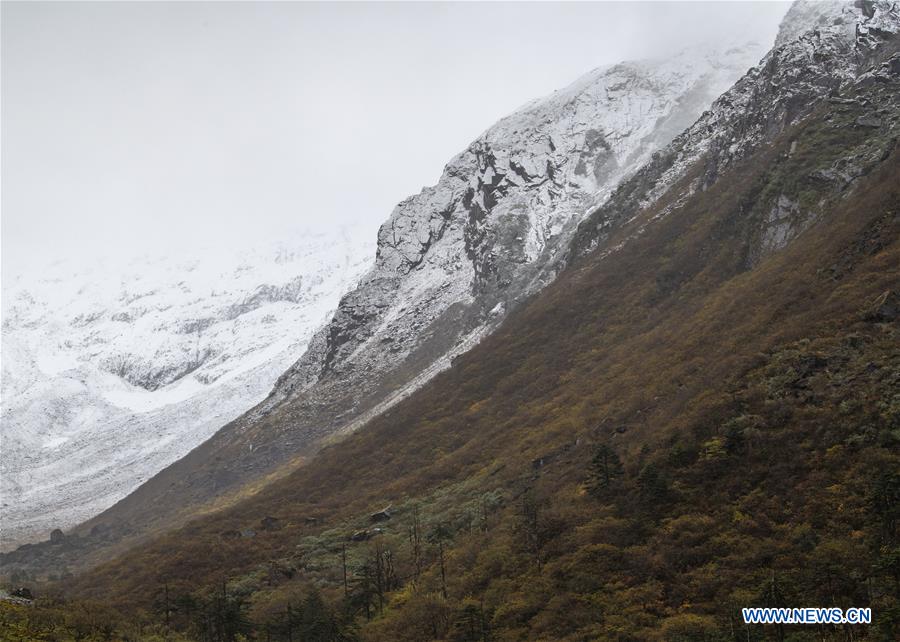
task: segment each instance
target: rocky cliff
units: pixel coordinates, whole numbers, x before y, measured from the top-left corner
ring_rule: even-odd
[[[515,305],[554,278],[573,233],[588,212],[607,199],[612,190],[699,116],[710,103],[757,61],[763,50],[751,43],[722,52],[698,49],[661,61],[630,62],[592,71],[565,89],[528,104],[490,128],[447,165],[438,183],[401,202],[379,231],[375,265],[356,288],[343,297],[332,320],[314,336],[302,357],[281,376],[268,398],[105,515],[90,523],[145,521],[145,505],[190,507],[221,497],[352,430],[417,389],[494,329]],[[160,508],[149,519],[163,526],[174,518],[170,511]]]
[[[660,216],[665,216],[694,192],[707,190],[725,170],[737,164],[828,101],[854,107],[851,121],[833,120],[835,141],[841,141],[841,133],[869,127],[883,131],[879,145],[870,144],[825,167],[818,167],[815,157],[809,158],[809,175],[786,178],[785,193],[766,196],[771,209],[761,224],[757,237],[748,243],[746,261],[750,262],[784,245],[815,217],[816,203],[805,201],[800,184],[806,178],[826,184],[839,193],[844,190],[895,143],[893,120],[880,117],[890,112],[866,99],[840,97],[855,86],[871,84],[891,85],[900,69],[900,59],[886,43],[893,42],[900,28],[900,8],[890,2],[800,2],[793,4],[781,27],[776,47],[753,69],[717,100],[693,125],[671,142],[584,221],[570,249],[570,259],[594,250],[620,224],[664,196],[668,204]],[[814,28],[801,31],[808,21]]]

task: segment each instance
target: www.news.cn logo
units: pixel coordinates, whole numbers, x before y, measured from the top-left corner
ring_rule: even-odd
[[[870,608],[849,608],[845,611],[838,607],[824,608],[808,607],[810,608],[743,608],[742,613],[745,624],[871,624],[872,617]]]

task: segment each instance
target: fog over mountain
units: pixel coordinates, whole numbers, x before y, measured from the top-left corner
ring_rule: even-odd
[[[696,117],[710,101],[755,61],[772,39],[786,5],[494,5],[126,4],[3,5],[3,254],[3,527],[5,548],[94,516],[264,398],[374,261],[377,242],[382,264],[367,280],[377,282],[397,267],[390,253],[427,255],[437,270],[395,302],[400,326],[411,332],[403,347],[375,353],[374,372],[392,369],[430,335],[417,336],[419,326],[469,300],[469,276],[447,291],[444,272],[464,251],[451,235],[431,252],[410,238],[378,239],[377,229],[398,201],[434,182],[444,164],[493,122],[515,110],[519,115],[484,133],[484,149],[522,129],[522,139],[505,152],[524,179],[522,196],[539,210],[522,230],[524,262],[534,264],[547,245],[563,247],[560,232],[570,233],[588,207]],[[412,366],[399,390],[413,389],[503,319],[502,297],[492,294],[444,331],[447,345]],[[551,165],[577,187],[560,210],[556,186],[540,186]],[[416,204],[401,211],[390,225],[416,224]],[[544,127],[542,119],[556,120],[570,102],[581,104],[558,126]],[[568,166],[569,144],[584,147],[582,164]],[[443,181],[438,189],[453,201],[463,187]],[[547,133],[563,146],[557,151],[542,150]],[[552,93],[576,77],[582,78],[561,93]],[[380,392],[367,405],[383,408]],[[379,385],[371,376],[359,390]],[[323,426],[348,422],[329,417]]]
[[[3,273],[3,426],[0,579],[0,640],[177,642],[486,642],[490,640],[760,641],[825,642],[900,640],[900,24],[900,5],[892,0],[796,0],[767,32],[772,4],[495,5],[168,5],[22,9],[17,18],[40,16],[97,37],[46,68],[60,71],[89,49],[119,89],[106,92],[80,76],[96,105],[131,103],[124,128],[85,127],[83,104],[73,97],[69,121],[49,103],[18,102],[11,225],[16,271]],[[23,73],[63,42],[19,23],[15,90],[43,91],[48,75]],[[120,161],[112,173],[91,153],[80,164],[45,152],[54,131],[85,140]],[[151,41],[161,52],[136,65],[130,48]],[[301,100],[282,100],[291,78],[306,92]],[[120,240],[117,259],[101,257],[106,237]],[[46,184],[28,183],[39,161],[46,163]],[[162,108],[184,98],[188,118]],[[397,191],[386,207],[378,193]]]
[[[199,246],[196,251],[93,261],[60,260],[37,277],[10,277],[3,290],[2,331],[3,458],[0,462],[0,516],[4,548],[45,535],[54,529],[71,527],[105,509],[162,468],[186,454],[229,421],[264,398],[279,375],[303,352],[316,329],[328,320],[342,293],[353,285],[372,263],[375,243],[361,231],[337,227],[330,233],[296,233],[238,251]]]
[[[252,238],[267,242],[286,228],[328,230],[336,222],[376,229],[399,200],[438,180],[444,163],[491,124],[531,100],[568,84],[590,69],[627,60],[664,57],[696,43],[771,42],[786,3],[419,4],[207,3],[4,3],[2,26],[3,267],[12,274],[31,262],[114,252],[129,255],[193,245],[196,238],[240,247]]]

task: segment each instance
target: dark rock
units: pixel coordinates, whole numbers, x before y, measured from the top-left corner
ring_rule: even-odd
[[[391,510],[391,506],[387,507],[374,513],[370,517],[370,522],[375,523],[382,522],[391,519],[392,515]]]
[[[62,530],[58,529],[54,529],[50,535],[50,542],[55,544],[62,543],[65,539],[65,535]]]
[[[888,74],[894,76],[900,75],[900,54],[894,54],[891,58],[882,65],[883,70]]]
[[[271,531],[278,530],[282,528],[281,520],[275,517],[269,516],[265,516],[260,522],[260,526],[262,530],[267,531]]]
[[[844,338],[843,342],[846,346],[850,348],[857,349],[861,347],[866,343],[863,337],[858,334],[851,334]]]
[[[33,593],[27,587],[21,587],[14,590],[12,590],[10,594],[14,597],[30,600],[34,599]]]
[[[856,125],[860,127],[879,128],[883,125],[882,120],[874,116],[867,115],[865,116],[861,116],[856,119]]]
[[[876,300],[865,315],[865,320],[875,322],[893,322],[900,319],[900,295],[894,291],[887,291],[880,296]]]
[[[817,354],[813,354],[811,355],[805,355],[799,359],[797,370],[799,375],[802,377],[807,377],[811,376],[828,365],[827,359]]]
[[[375,536],[382,534],[383,530],[380,528],[374,528],[369,530],[365,529],[357,531],[352,534],[349,539],[356,542],[365,541],[370,539]]]
[[[241,533],[236,530],[226,530],[221,533],[222,540],[223,539],[229,540],[241,538]]]

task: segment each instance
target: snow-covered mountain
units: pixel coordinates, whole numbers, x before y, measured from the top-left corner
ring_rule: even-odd
[[[836,0],[801,0],[793,4],[781,24],[775,47],[691,126],[669,144],[584,221],[570,248],[571,255],[585,254],[600,245],[618,225],[665,195],[669,203],[661,215],[672,211],[698,190],[705,190],[727,170],[806,117],[825,100],[842,101],[836,94],[854,84],[889,84],[900,69],[900,55],[889,51],[889,59],[873,64],[871,55],[900,31],[900,9],[896,3],[880,0],[853,3]],[[799,196],[782,194],[747,249],[746,263],[753,264],[763,255],[782,248],[816,219],[815,204],[802,203]],[[831,167],[814,170],[815,180],[840,194],[864,173],[863,168],[879,159],[886,149],[862,149]],[[881,129],[886,148],[894,143],[888,122],[874,105],[861,104],[869,112],[854,123],[853,127]],[[704,171],[697,173],[696,168],[702,164]]]
[[[419,387],[463,351],[490,333],[513,307],[544,284],[577,255],[596,249],[606,254],[618,250],[609,240],[649,204],[663,200],[656,219],[635,222],[635,234],[713,183],[828,100],[848,101],[838,95],[848,87],[866,83],[891,87],[900,72],[900,53],[888,46],[900,29],[900,14],[892,2],[795,2],[785,19],[776,46],[749,73],[760,52],[753,46],[722,53],[693,51],[664,61],[621,64],[592,72],[568,88],[531,103],[492,127],[447,165],[439,183],[400,203],[379,232],[375,266],[340,301],[332,320],[313,336],[303,356],[282,374],[270,395],[172,466],[161,471],[112,508],[81,526],[60,550],[71,559],[90,554],[128,535],[171,526],[187,513],[315,449],[335,435],[353,429]],[[788,191],[777,196],[747,245],[748,266],[763,252],[776,251],[816,219],[815,205]],[[896,124],[869,103],[850,101],[866,114],[844,127],[880,128],[884,145],[865,145],[829,167],[810,166],[810,176],[840,193],[892,144]],[[15,561],[31,560],[36,553],[24,550]],[[385,466],[391,462],[389,443],[384,450]]]
[[[666,59],[624,63],[592,71],[567,88],[530,103],[491,127],[447,165],[438,183],[401,202],[379,231],[375,265],[354,289],[343,297],[331,322],[315,335],[305,353],[279,380],[270,396],[179,462],[152,479],[116,507],[85,525],[81,533],[98,524],[120,528],[150,519],[163,526],[174,518],[165,506],[198,506],[265,474],[368,420],[418,388],[494,329],[515,305],[553,279],[578,224],[617,186],[696,119],[712,101],[759,60],[765,48],[750,44],[721,51],[694,49]],[[147,505],[163,507],[148,517]]]
[[[357,289],[344,296],[331,324],[316,336],[306,354],[282,378],[273,395],[248,418],[251,423],[284,401],[304,394],[304,408],[324,402],[338,421],[309,438],[321,438],[333,430],[350,430],[420,386],[499,324],[512,307],[553,279],[575,229],[589,212],[607,199],[614,188],[693,122],[715,98],[758,61],[765,49],[754,42],[724,52],[697,48],[663,60],[628,62],[592,71],[564,89],[530,103],[490,128],[447,165],[438,184],[400,203],[379,232],[376,264]],[[301,426],[321,426],[312,415],[298,418]],[[299,437],[292,427],[291,440]]]
[[[315,330],[327,321],[341,297],[371,265],[375,245],[367,231],[342,229],[328,234],[297,234],[239,252],[216,249],[122,260],[100,260],[76,265],[65,261],[16,277],[4,274],[2,340],[2,498],[3,544],[7,546],[75,524],[107,508],[165,466],[181,457],[233,418],[265,397],[280,374],[302,353]]]

